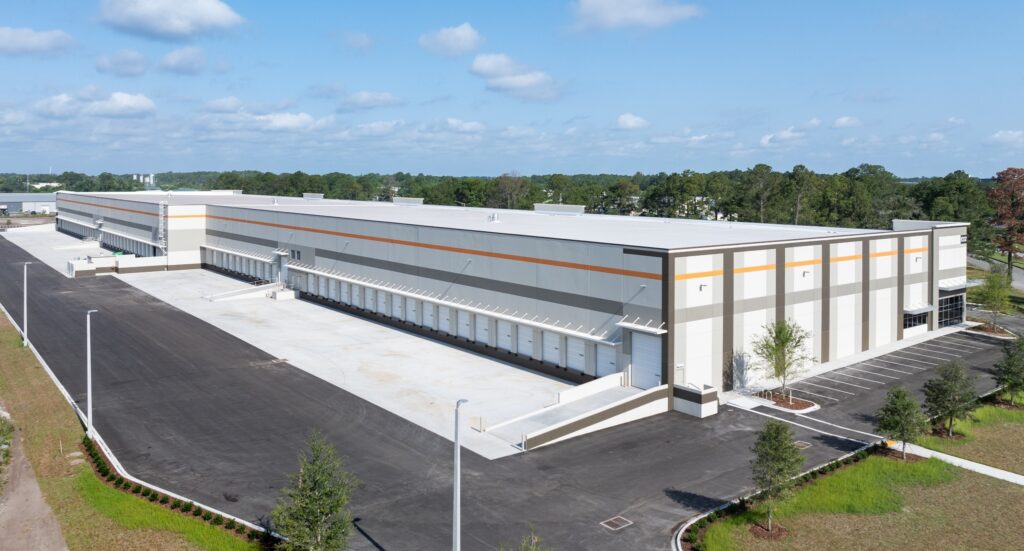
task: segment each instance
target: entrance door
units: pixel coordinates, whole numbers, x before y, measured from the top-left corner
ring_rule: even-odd
[[[635,332],[632,335],[632,343],[631,386],[643,389],[651,388],[661,384],[662,361],[661,348],[661,337]]]

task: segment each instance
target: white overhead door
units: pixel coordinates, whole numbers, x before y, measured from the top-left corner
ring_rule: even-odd
[[[335,280],[329,279],[327,280],[328,290],[328,298],[333,301],[338,301],[339,297],[338,288],[341,283]]]
[[[533,339],[534,331],[532,327],[523,325],[519,325],[517,329],[517,353],[524,356],[532,357],[534,352],[533,343]]]
[[[586,364],[585,357],[585,342],[581,339],[573,337],[567,337],[567,352],[566,359],[567,367],[580,371],[585,371]]]
[[[408,297],[404,298],[405,308],[405,320],[411,323],[417,323],[417,313],[419,300]]]
[[[457,328],[458,332],[457,335],[468,340],[472,340],[473,332],[473,328],[471,324],[471,315],[468,311],[457,310]]]
[[[502,320],[497,320],[497,336],[496,340],[497,348],[508,351],[512,351],[512,329],[513,325],[510,321]]]
[[[377,291],[377,312],[386,315],[391,315],[390,305],[394,297],[389,293],[382,291]]]
[[[328,285],[330,284],[330,280],[328,278],[321,276],[318,277],[319,291],[319,295],[322,297],[329,297]]]
[[[305,288],[308,293],[314,294],[318,294],[319,288],[318,290],[317,276],[311,274],[307,274],[307,283]]]
[[[596,359],[597,359],[596,373],[598,377],[614,374],[618,371],[616,363],[616,350],[613,346],[597,345]]]
[[[364,309],[374,312],[376,311],[376,291],[371,288],[367,288],[363,287],[364,297]]]
[[[358,307],[363,307],[364,301],[364,290],[361,286],[357,285],[351,285],[351,304]]]
[[[347,304],[351,304],[351,284],[346,282],[340,282],[340,302]]]
[[[631,386],[643,389],[651,388],[661,384],[662,358],[661,337],[657,336],[633,332],[632,337],[632,349],[631,356],[632,360],[631,375]]]
[[[433,329],[436,327],[435,322],[435,308],[434,304],[424,302],[422,307],[423,311],[422,318],[423,316],[423,326],[429,328]]]
[[[477,315],[475,318],[476,331],[475,329],[475,340],[484,344],[489,344],[490,340],[490,320],[487,316]]]
[[[398,319],[405,320],[405,313],[404,300],[403,296],[391,294],[390,298],[392,302],[392,316]]]
[[[444,306],[440,306],[438,310],[438,327],[439,331],[449,334],[453,334],[451,319],[451,311],[450,307]]]
[[[543,351],[542,352],[542,358],[544,362],[560,365],[560,335],[549,331],[543,331],[542,336]]]

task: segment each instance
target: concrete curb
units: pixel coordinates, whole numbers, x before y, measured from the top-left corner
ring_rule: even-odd
[[[103,439],[99,432],[94,428],[94,440],[102,449],[117,473],[125,479],[157,491],[172,498],[190,502],[201,507],[205,510],[218,514],[227,519],[231,519],[249,528],[265,532],[263,527],[200,502],[181,495],[135,477],[129,474]],[[83,426],[87,423],[86,417],[60,382],[31,341],[29,341],[29,348],[78,417]],[[16,323],[4,305],[0,303],[0,309],[21,336],[22,330]]]

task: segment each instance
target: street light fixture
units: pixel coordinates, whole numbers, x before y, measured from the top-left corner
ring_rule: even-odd
[[[469,401],[465,399],[459,399],[456,404],[455,409],[454,434],[454,483],[453,506],[453,551],[461,551],[460,530],[461,519],[460,502],[460,456],[461,448],[459,438],[459,429],[460,407]]]
[[[92,409],[92,358],[91,335],[91,314],[98,312],[98,310],[93,309],[87,311],[86,334],[87,387],[87,434],[90,438],[94,437]]]
[[[32,262],[25,262],[23,269],[23,322],[22,326],[23,340],[23,347],[27,347],[29,343],[28,338],[28,301],[27,297],[28,293],[27,280],[27,270],[28,266]]]

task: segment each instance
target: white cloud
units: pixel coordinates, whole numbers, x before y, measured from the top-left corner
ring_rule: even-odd
[[[512,139],[520,139],[535,136],[537,133],[535,129],[528,127],[507,126],[504,130],[501,131],[500,135],[505,138]]]
[[[947,120],[947,124],[958,126],[966,124],[966,120],[963,118],[954,116],[950,116]]]
[[[51,118],[67,118],[77,114],[79,107],[77,100],[72,95],[65,93],[51,96],[38,101],[34,104],[33,109],[40,116]]]
[[[943,142],[946,138],[944,134],[940,132],[930,132],[924,139],[925,142],[936,143]]]
[[[579,0],[575,7],[578,28],[583,29],[597,28],[604,29],[627,27],[643,27],[652,28],[663,27],[682,20],[694,17],[700,14],[700,10],[696,5],[682,4],[664,0]]]
[[[229,96],[206,102],[205,107],[207,111],[219,113],[230,113],[239,111],[242,106],[240,100],[233,96]]]
[[[851,146],[857,143],[858,142],[858,138],[854,137],[849,137],[842,140],[841,143],[842,146]]]
[[[1024,145],[1024,130],[1001,130],[994,133],[989,139],[989,141],[997,143],[1017,146]]]
[[[396,105],[401,103],[400,99],[391,93],[387,92],[360,91],[351,94],[343,101],[343,108],[350,110],[361,110]]]
[[[617,128],[625,130],[631,130],[645,128],[651,124],[645,119],[631,113],[623,113],[617,117]]]
[[[359,136],[376,137],[389,135],[395,132],[398,128],[404,124],[404,121],[398,120],[391,120],[389,121],[376,121],[360,124],[355,127],[354,133]]]
[[[347,47],[354,50],[367,50],[373,46],[373,42],[368,34],[359,32],[349,32],[344,35],[343,40],[343,44]]]
[[[778,145],[783,143],[795,141],[801,139],[805,134],[791,126],[778,132],[766,134],[760,139],[760,145],[763,147],[769,147],[773,145]]]
[[[139,117],[148,115],[155,111],[155,103],[143,94],[132,94],[121,92],[114,92],[108,98],[90,102],[84,106],[83,113],[100,117],[123,118]]]
[[[476,121],[466,121],[456,118],[447,118],[446,123],[448,129],[458,132],[465,133],[476,133],[484,131],[486,127],[483,123]]]
[[[52,52],[65,48],[71,44],[72,40],[70,35],[61,30],[37,31],[30,28],[14,28],[5,26],[0,28],[0,54],[28,54]]]
[[[160,68],[165,71],[185,75],[194,75],[200,73],[205,67],[206,63],[205,56],[202,50],[197,47],[189,46],[174,50],[165,55],[160,63]]]
[[[436,54],[448,56],[457,56],[477,50],[483,44],[483,37],[467,22],[458,26],[452,27],[446,27],[434,32],[424,34],[420,36],[419,41],[420,46]]]
[[[850,128],[862,126],[860,120],[855,117],[851,116],[839,116],[833,123],[833,128]]]
[[[304,130],[312,128],[317,124],[317,120],[307,113],[303,112],[297,113],[280,112],[253,116],[254,120],[258,121],[265,130]]]
[[[241,24],[245,20],[222,0],[103,0],[101,6],[101,20],[118,29],[137,34],[164,39],[179,39],[228,28]]]
[[[822,120],[817,117],[813,117],[806,122],[803,126],[806,129],[813,129],[817,128],[822,124]]]
[[[473,74],[485,79],[487,88],[491,90],[505,93],[525,99],[540,100],[547,100],[557,98],[557,91],[553,78],[543,71],[530,68],[515,61],[506,54],[479,54],[474,59],[470,69]]]
[[[0,126],[11,126],[18,125],[28,120],[28,114],[18,111],[5,111],[0,113]]]
[[[136,50],[124,49],[116,52],[110,55],[101,56],[96,59],[95,66],[98,72],[106,74],[111,74],[122,77],[128,77],[139,76],[145,72],[148,64],[145,56]]]

